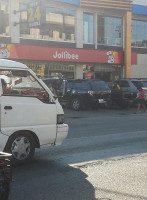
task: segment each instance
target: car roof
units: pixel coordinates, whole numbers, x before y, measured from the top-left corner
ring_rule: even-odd
[[[19,62],[14,61],[6,59],[0,59],[0,68],[13,68],[17,69],[15,68],[22,69],[27,69],[29,68],[25,65]]]
[[[68,82],[91,82],[100,81],[104,82],[104,81],[97,79],[69,79]]]
[[[59,78],[55,78],[51,77],[53,78],[42,78],[43,81],[47,81],[54,80],[59,80]]]
[[[145,81],[145,79],[139,78],[129,78],[131,79],[128,78],[124,79],[126,78],[122,79],[115,80],[117,81]],[[147,79],[146,78],[146,80],[147,80]]]

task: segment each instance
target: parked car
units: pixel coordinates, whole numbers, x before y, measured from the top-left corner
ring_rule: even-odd
[[[42,80],[49,88],[56,97],[60,97],[64,96],[67,90],[67,81],[65,80],[63,75],[59,73],[57,73],[55,77],[50,77],[42,78]]]
[[[112,82],[107,83],[108,85],[111,89],[111,99],[109,103],[110,103],[110,105],[116,104],[123,108],[126,107],[127,107],[134,104],[135,103],[138,91],[136,87],[132,82],[130,79],[122,79]]]
[[[101,104],[107,104],[107,103],[110,99],[111,91],[110,89],[104,81],[98,80],[81,79],[78,79],[74,80],[68,80],[67,83],[67,91],[62,100],[62,101],[72,108],[73,110],[78,111],[83,108],[86,107],[96,108],[97,107]]]
[[[54,77],[50,78],[43,78],[42,80],[50,89],[55,96],[62,96],[63,94],[61,90],[60,89],[62,82],[60,79],[56,78],[52,78]]]

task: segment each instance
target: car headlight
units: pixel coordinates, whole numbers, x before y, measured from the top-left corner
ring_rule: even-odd
[[[61,115],[57,115],[57,124],[63,124],[64,122],[64,114],[59,114]]]

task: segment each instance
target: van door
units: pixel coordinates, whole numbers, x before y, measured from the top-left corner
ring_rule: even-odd
[[[56,138],[56,129],[57,119],[56,104],[51,99],[49,95],[36,79],[26,70],[0,70],[0,77],[6,85],[5,88],[3,85],[3,92],[1,95],[0,105],[1,109],[1,130],[3,134],[10,135],[17,131],[24,130],[30,131],[36,134],[38,138],[41,145],[45,145],[54,143]]]

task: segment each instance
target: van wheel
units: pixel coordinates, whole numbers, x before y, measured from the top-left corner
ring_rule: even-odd
[[[32,135],[26,132],[17,132],[17,133],[11,136],[10,137],[6,146],[5,151],[12,154],[12,164],[16,165],[19,164],[25,163],[31,161],[34,155],[35,151],[35,144]]]
[[[72,98],[71,106],[73,110],[78,111],[81,109],[81,102],[79,98],[74,98],[73,100]]]

